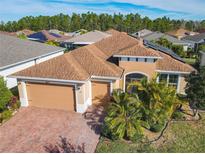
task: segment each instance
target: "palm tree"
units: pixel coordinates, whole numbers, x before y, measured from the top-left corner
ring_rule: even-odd
[[[145,121],[141,120],[143,115],[144,110],[141,102],[136,94],[131,94],[125,93],[120,90],[117,90],[113,92],[113,101],[110,105],[107,112],[107,116],[105,118],[105,127],[108,131],[109,129],[109,134],[112,139],[120,139],[125,138],[123,139],[137,140],[138,137],[142,137],[143,135],[143,127],[149,128],[147,127],[149,127],[147,123]]]
[[[132,88],[133,86],[137,87],[135,89],[135,93],[137,93],[139,97],[139,99],[143,102],[142,104],[146,110],[147,111],[145,115],[143,116],[144,118],[143,120],[147,121],[151,127],[152,126],[158,124],[164,125],[166,121],[170,119],[173,113],[176,109],[182,103],[178,98],[176,93],[176,89],[173,87],[168,86],[164,83],[158,83],[156,82],[156,78],[154,78],[148,82],[147,78],[140,81],[142,82],[133,82],[128,85],[128,89]]]

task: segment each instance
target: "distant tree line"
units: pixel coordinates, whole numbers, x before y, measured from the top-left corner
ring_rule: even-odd
[[[147,17],[143,17],[138,14],[133,14],[131,13],[126,15],[120,14],[122,13],[112,15],[108,14],[98,14],[91,12],[79,14],[74,13],[71,15],[60,14],[52,16],[36,16],[38,17],[28,16],[24,17],[17,21],[9,21],[5,23],[2,21],[0,24],[0,30],[3,31],[13,32],[27,28],[34,31],[38,31],[44,29],[58,29],[67,32],[69,32],[81,29],[92,30],[99,30],[104,31],[113,28],[120,31],[130,32],[129,33],[137,31],[144,28],[149,29],[155,31],[159,31],[164,32],[176,29],[180,27],[183,27],[189,30],[195,31],[199,29],[205,28],[205,20],[196,22],[197,21],[174,20],[169,19],[171,18],[165,17],[159,18],[152,20]]]

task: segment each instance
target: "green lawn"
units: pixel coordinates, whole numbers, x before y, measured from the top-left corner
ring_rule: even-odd
[[[183,58],[184,61],[188,64],[193,65],[196,61],[196,59],[192,58]]]
[[[111,141],[107,139],[103,138],[101,138],[99,143],[96,149],[96,152],[108,152],[112,153],[121,152],[161,152],[181,152],[185,153],[194,152],[205,152],[205,113],[201,113],[202,117],[202,120],[198,121],[184,122],[183,121],[177,122],[172,122],[169,126],[164,135],[165,136],[155,143],[150,145],[139,143],[132,144],[124,141]]]

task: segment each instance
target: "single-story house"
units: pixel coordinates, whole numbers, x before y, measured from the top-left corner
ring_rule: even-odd
[[[22,29],[24,30],[17,31],[16,34],[18,35],[22,35],[22,34],[26,36],[30,35],[36,32],[33,31],[28,29]]]
[[[71,36],[67,36],[62,34],[58,34],[51,32],[50,32],[46,30],[41,30],[43,31],[36,32],[32,34],[27,36],[29,40],[41,42],[43,43],[49,41],[59,42],[60,43],[68,39],[72,38]]]
[[[192,36],[198,34],[197,32],[190,31],[183,28],[178,28],[180,29],[173,30],[166,33],[167,34],[172,36],[180,40],[184,37],[188,36]]]
[[[153,33],[146,35],[143,37],[141,37],[145,40],[150,41],[155,41],[161,39],[159,38],[164,38],[171,42],[172,42],[173,45],[179,45],[183,46],[185,52],[186,50],[187,52],[189,45],[190,47],[190,43],[182,40],[179,40],[176,38],[167,34],[166,34],[159,32],[153,32]]]
[[[96,30],[92,31],[91,31],[81,35],[79,35],[65,41],[64,42],[65,46],[70,49],[74,49],[74,48],[83,46],[87,45],[92,44],[101,40],[110,36],[111,35],[105,32],[103,32]]]
[[[182,39],[183,40],[187,42],[189,42],[190,45],[191,43],[191,47],[195,50],[193,51],[197,51],[199,46],[199,45],[204,44],[205,44],[205,33],[201,33],[196,35],[191,36],[187,36]]]
[[[105,105],[109,102],[113,89],[121,89],[125,91],[128,84],[133,81],[139,81],[143,78],[152,79],[157,73],[158,75],[157,82],[166,81],[168,86],[169,85],[176,87],[177,92],[184,94],[184,89],[186,85],[185,78],[189,73],[195,70],[191,66],[175,58],[170,55],[144,46],[142,42],[130,36],[125,33],[112,30],[109,32],[111,36],[103,39],[93,44],[78,48],[58,57],[52,59],[29,68],[13,74],[10,76],[17,79],[20,96],[21,106],[35,106],[45,108],[49,108],[60,109],[70,111],[75,111],[81,113],[85,112],[89,105]]]
[[[63,54],[65,49],[63,48],[48,45],[40,43],[27,40],[23,40],[15,37],[3,34],[0,34],[0,76],[3,76],[7,84],[7,87],[10,88],[17,86],[17,80],[13,78],[9,78],[8,76],[14,73],[22,70],[35,65],[36,64],[40,63]]]
[[[139,37],[140,38],[150,34],[154,32],[152,31],[147,29],[143,29],[139,31],[132,34],[131,35],[135,37]]]

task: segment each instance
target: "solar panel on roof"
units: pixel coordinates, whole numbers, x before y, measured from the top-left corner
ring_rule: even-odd
[[[162,52],[169,55],[178,60],[182,62],[184,62],[182,58],[178,55],[172,51],[172,50],[162,46],[146,40],[144,40],[144,45],[151,48]]]

